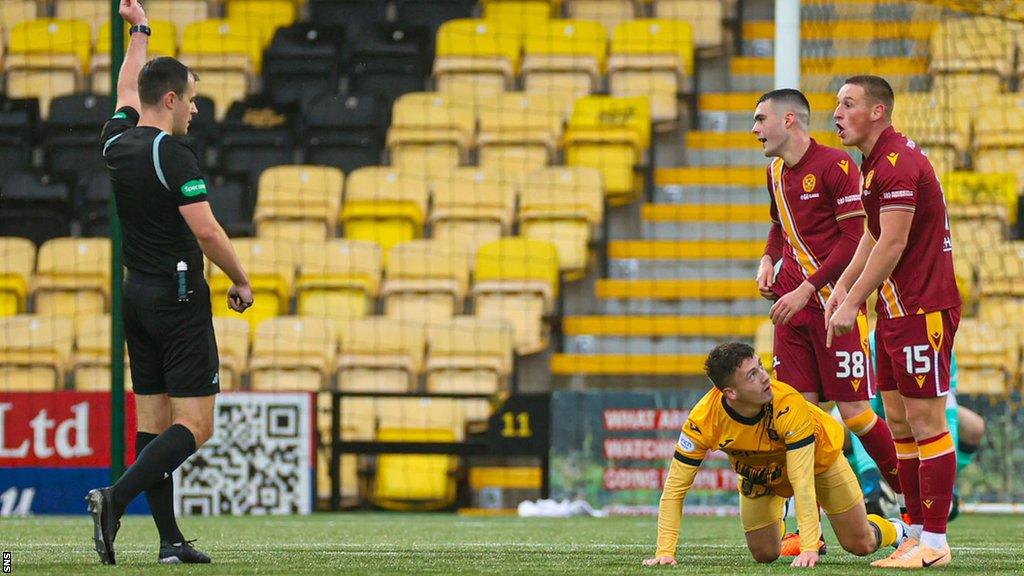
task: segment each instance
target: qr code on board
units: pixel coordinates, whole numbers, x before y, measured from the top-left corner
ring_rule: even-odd
[[[233,393],[218,396],[215,412],[215,431],[213,437],[174,473],[176,512],[186,515],[244,515],[303,514],[311,512],[312,503],[311,484],[313,463],[311,457],[311,404],[309,394],[261,394]]]

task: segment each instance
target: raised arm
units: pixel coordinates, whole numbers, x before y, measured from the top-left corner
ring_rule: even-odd
[[[141,107],[138,90],[138,81],[140,70],[147,60],[148,35],[141,32],[137,32],[131,35],[130,43],[125,55],[118,77],[116,110],[126,106],[131,107],[137,111],[141,111]],[[131,26],[142,25],[148,25],[148,20],[143,8],[138,0],[120,0],[119,13],[124,20]]]

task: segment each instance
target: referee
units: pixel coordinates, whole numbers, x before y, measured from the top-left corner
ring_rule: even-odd
[[[119,13],[130,26],[131,41],[118,79],[116,112],[104,127],[101,141],[123,230],[123,252],[127,273],[124,285],[123,315],[137,412],[136,461],[113,486],[91,490],[86,498],[93,519],[95,548],[104,564],[115,564],[114,541],[126,506],[144,491],[160,536],[159,563],[210,563],[210,557],[194,548],[182,535],[174,518],[172,473],[212,435],[215,396],[219,391],[219,361],[212,322],[210,293],[203,274],[203,254],[227,273],[234,284],[228,293],[228,306],[241,314],[254,303],[249,281],[231,244],[209,208],[206,186],[194,151],[181,141],[195,113],[196,75],[174,58],[158,58],[145,63],[150,30],[140,0],[120,0]]]

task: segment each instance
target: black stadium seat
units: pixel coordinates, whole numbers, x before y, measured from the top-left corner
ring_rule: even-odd
[[[110,101],[108,95],[80,93],[55,98],[51,103],[50,114],[44,126],[44,135],[42,143],[44,166],[48,173],[74,186],[84,177],[97,171],[105,170],[100,139],[102,127],[110,116]]]
[[[471,18],[475,0],[396,0],[395,4],[397,12],[397,22],[404,26],[420,26],[428,28],[433,36],[437,30],[445,21],[460,18]]]
[[[26,171],[17,171],[6,176],[0,183],[0,236],[19,236],[29,238],[38,245],[51,238],[70,235],[71,209],[71,200],[68,188],[63,182],[54,182]]]
[[[13,171],[31,168],[32,158],[32,146],[36,141],[39,124],[39,114],[38,101],[34,99],[8,99],[0,96],[0,180],[5,175]]]
[[[260,174],[266,168],[281,164],[290,164],[294,162],[294,151],[293,118],[289,112],[275,107],[261,96],[252,96],[246,100],[233,103],[229,109],[222,124],[218,161],[219,173],[229,176],[246,177],[250,187],[254,188]]]
[[[388,2],[384,0],[312,0],[310,4],[310,21],[320,26],[343,26],[348,30],[352,30],[378,22],[383,22],[387,19]]]
[[[387,119],[385,106],[376,96],[363,94],[325,96],[311,102],[304,112],[304,137],[305,163],[338,167],[346,174],[359,167],[380,164],[384,142],[384,133]]]
[[[210,145],[219,139],[219,126],[216,121],[215,114],[215,103],[207,96],[197,96],[194,101],[198,111],[197,115],[191,121],[188,134],[182,139],[194,149],[198,157],[202,169],[208,166],[207,151]]]
[[[429,32],[425,27],[407,27],[384,24],[365,27],[352,36],[346,50],[349,74],[353,91],[378,95],[390,103],[404,93],[426,90],[426,78],[431,74],[432,60],[432,44]]]
[[[303,99],[337,91],[339,82],[339,66],[344,38],[344,29],[336,26],[324,26],[306,22],[280,28],[276,31],[272,41],[264,53],[263,68],[264,85],[271,102],[276,105],[298,103]]]

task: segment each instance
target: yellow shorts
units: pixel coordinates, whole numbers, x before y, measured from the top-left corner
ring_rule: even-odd
[[[856,477],[845,457],[840,455],[834,464],[823,472],[815,476],[815,487],[817,502],[828,515],[835,515],[848,511],[864,498]],[[773,493],[761,497],[751,498],[740,494],[740,514],[744,532],[750,532],[774,524],[778,524],[783,517],[785,503],[786,499]]]

